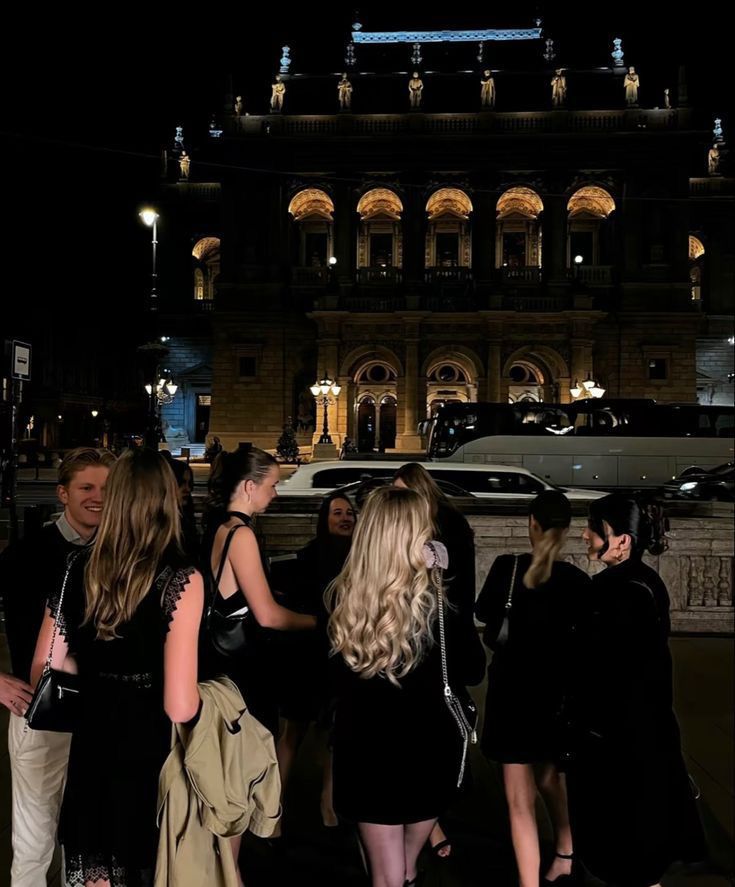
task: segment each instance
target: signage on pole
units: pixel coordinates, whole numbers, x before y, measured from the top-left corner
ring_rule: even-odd
[[[12,340],[11,365],[11,374],[12,378],[22,381],[29,381],[31,377],[31,345],[27,343],[16,340]]]

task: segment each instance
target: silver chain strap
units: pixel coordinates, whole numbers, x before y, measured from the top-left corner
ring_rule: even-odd
[[[461,786],[464,776],[469,743],[475,744],[477,740],[476,731],[468,721],[459,698],[454,694],[449,683],[446,650],[442,574],[441,568],[435,565],[430,572],[432,582],[436,589],[438,601],[438,614],[440,653],[444,696],[445,702],[457,726],[462,738],[462,753],[459,773],[457,783],[457,788]]]
[[[41,676],[46,675],[51,669],[51,665],[56,638],[59,627],[59,620],[63,618],[62,610],[65,591],[67,584],[73,565],[79,556],[85,553],[87,549],[84,547],[79,551],[71,553],[67,558],[67,563],[60,593],[58,605],[54,622],[54,628],[49,653]]]
[[[512,608],[512,600],[516,577],[517,568],[519,559],[517,555],[514,555],[514,564],[507,599],[505,605],[506,614]]]

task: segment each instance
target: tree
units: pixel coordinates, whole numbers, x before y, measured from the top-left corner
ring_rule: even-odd
[[[299,447],[292,424],[292,420],[289,416],[283,427],[283,432],[279,438],[276,449],[276,451],[280,458],[287,463],[293,463],[298,462],[299,456]]]

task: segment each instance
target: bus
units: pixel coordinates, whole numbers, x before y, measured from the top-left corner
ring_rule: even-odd
[[[420,424],[419,432],[427,437],[427,459],[458,462],[505,464],[525,467],[545,480],[559,485],[605,489],[659,487],[690,467],[711,468],[733,460],[733,439],[735,432],[735,408],[731,406],[709,406],[687,403],[660,404],[653,400],[637,399],[585,399],[569,404],[534,402],[498,403],[452,403],[440,407],[435,416]]]

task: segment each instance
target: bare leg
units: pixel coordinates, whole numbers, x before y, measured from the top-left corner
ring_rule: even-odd
[[[436,820],[432,819],[415,823],[407,824],[405,828],[404,845],[405,843],[405,878],[410,881],[415,880],[417,873],[416,865],[419,854],[436,824]]]
[[[552,821],[555,837],[555,851],[568,857],[573,851],[572,835],[569,820],[567,798],[566,781],[563,773],[559,773],[553,764],[548,763],[543,765],[537,772],[537,783]],[[551,881],[562,875],[570,874],[572,869],[572,860],[561,858],[557,856],[553,860],[545,877]]]
[[[293,763],[299,748],[308,730],[308,722],[285,720],[283,730],[276,745],[276,751],[279,767],[283,796]]]
[[[323,767],[323,776],[320,806],[322,821],[325,827],[335,827],[339,824],[338,819],[333,807],[333,786],[332,763],[332,754],[331,750],[327,749],[326,756]]]
[[[448,857],[451,853],[452,849],[451,844],[448,844],[437,851],[435,848],[440,844],[447,840],[447,836],[438,821],[437,821],[432,830],[430,836],[429,841],[432,848],[439,857],[444,858]]]
[[[358,823],[359,833],[370,863],[372,887],[402,887],[407,877],[403,825],[390,825],[367,823]]]
[[[535,811],[536,787],[532,766],[528,764],[503,764],[503,774],[510,819],[512,841],[518,869],[520,887],[539,887],[540,852]]]
[[[242,834],[234,837],[230,838],[230,845],[233,856],[238,883],[239,887],[244,887],[244,883],[242,877],[239,867],[239,855],[242,838]]]

